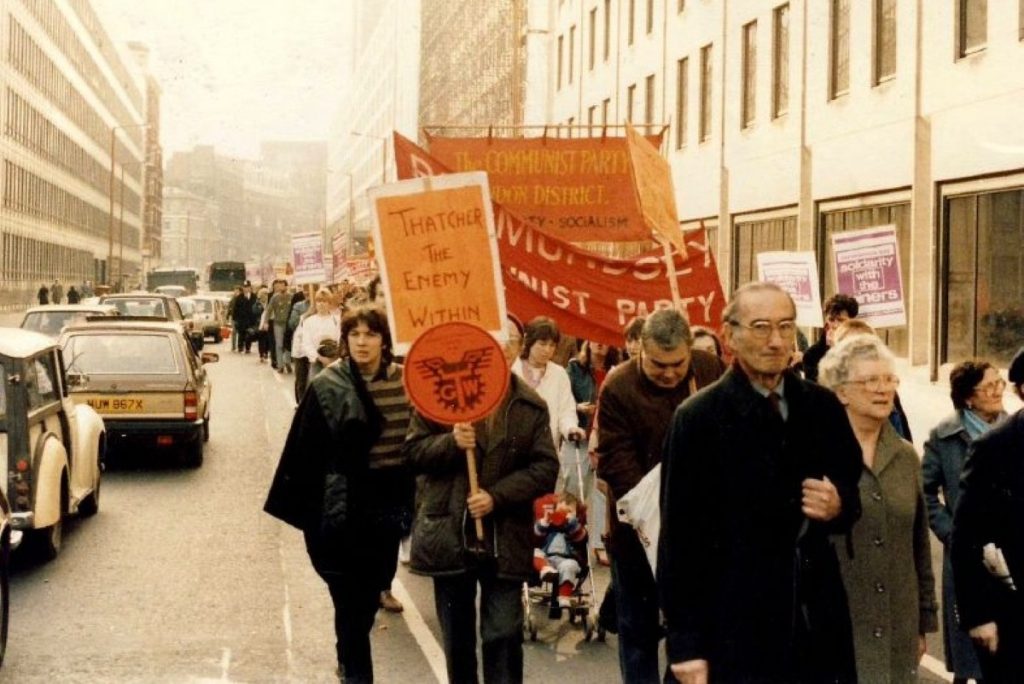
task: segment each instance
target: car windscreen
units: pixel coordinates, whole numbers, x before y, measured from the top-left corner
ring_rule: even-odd
[[[40,311],[27,313],[20,327],[54,337],[57,337],[66,325],[84,321],[87,313],[79,311]]]
[[[213,304],[212,300],[198,299],[196,300],[190,300],[194,306],[195,311],[201,313],[212,313]]]
[[[68,337],[63,348],[63,358],[68,371],[93,375],[113,374],[126,375],[158,375],[179,373],[178,356],[175,351],[176,340],[169,334],[114,333],[110,334],[84,333]]]
[[[125,299],[119,298],[107,300],[103,303],[113,305],[118,309],[122,315],[129,316],[142,316],[168,318],[163,301],[158,299]]]

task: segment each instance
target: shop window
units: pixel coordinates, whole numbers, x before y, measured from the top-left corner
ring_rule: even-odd
[[[945,272],[943,294],[945,315],[943,361],[955,363],[970,357],[979,357],[1005,366],[1024,341],[1024,201],[1024,190],[1012,190],[963,196],[947,199],[945,203]]]
[[[734,288],[757,279],[757,254],[772,251],[792,251],[797,249],[797,221],[795,215],[756,221],[738,221],[735,225],[735,241],[733,279]]]

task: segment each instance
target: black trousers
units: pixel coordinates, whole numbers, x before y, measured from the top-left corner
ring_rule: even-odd
[[[334,619],[338,665],[346,684],[365,684],[374,682],[370,639],[370,635],[379,606],[381,586],[388,563],[388,554],[395,554],[399,539],[398,532],[381,526],[373,526],[358,535],[358,540],[352,540],[345,548],[321,549],[310,549],[311,557],[320,555],[333,556],[332,566],[345,568],[340,572],[318,571],[328,586],[335,612]],[[345,549],[358,549],[358,553],[351,554],[347,563],[340,557],[348,553]],[[307,534],[307,549],[311,539]]]
[[[310,364],[309,360],[304,357],[293,357],[294,377],[295,382],[294,384],[296,403],[300,403],[305,392],[308,382]]]
[[[449,684],[478,684],[476,645],[476,597],[478,584],[480,588],[480,636],[485,684],[517,684],[523,681],[522,625],[523,621],[522,581],[495,578],[493,570],[477,569],[459,575],[434,578],[435,602],[438,619],[442,629]]]

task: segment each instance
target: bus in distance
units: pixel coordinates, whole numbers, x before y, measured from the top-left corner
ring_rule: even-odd
[[[238,261],[218,261],[210,263],[208,270],[207,286],[210,292],[231,292],[236,287],[240,287],[246,279],[246,266],[244,262]]]
[[[149,291],[155,292],[158,287],[169,286],[179,286],[184,288],[187,294],[195,294],[198,288],[199,272],[197,268],[181,268],[171,267],[169,268],[157,268],[148,272],[146,278],[146,286]]]

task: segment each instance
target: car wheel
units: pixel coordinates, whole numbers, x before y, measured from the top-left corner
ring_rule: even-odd
[[[2,665],[6,650],[9,627],[10,601],[9,580],[10,542],[10,532],[7,532],[0,543],[0,665]]]
[[[54,559],[58,556],[62,546],[63,536],[63,511],[60,518],[55,524],[37,531],[38,556],[45,561],[50,561]]]
[[[96,480],[95,489],[80,502],[78,510],[80,516],[85,517],[90,517],[96,514],[99,509],[100,491],[102,478],[101,477]]]
[[[197,439],[194,443],[186,447],[183,456],[183,463],[186,467],[195,469],[201,467],[204,458],[203,451],[203,439]]]

